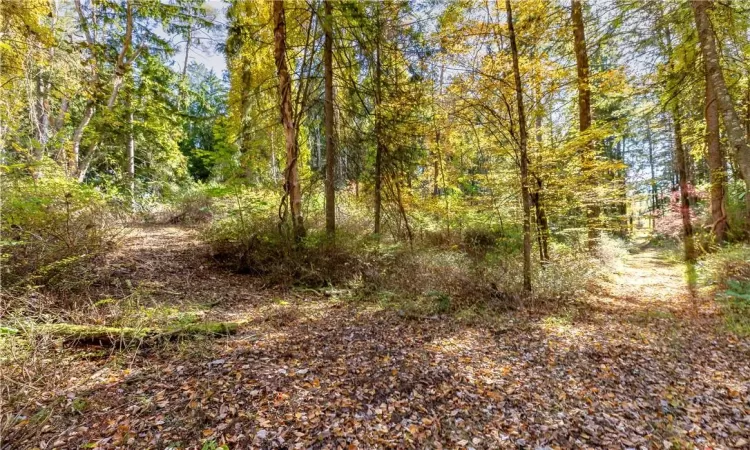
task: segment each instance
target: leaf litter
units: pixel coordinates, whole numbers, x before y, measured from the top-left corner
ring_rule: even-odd
[[[634,256],[623,273],[575,305],[574,313],[562,318],[531,313],[507,313],[492,322],[467,323],[448,316],[413,320],[392,310],[334,300],[311,292],[301,296],[257,285],[248,278],[219,270],[195,255],[197,244],[190,232],[171,226],[158,233],[136,234],[120,262],[130,279],[157,283],[171,296],[215,299],[207,316],[245,321],[238,336],[197,343],[201,351],[152,351],[136,353],[126,365],[113,364],[117,353],[100,360],[81,359],[74,349],[64,349],[57,368],[70,378],[66,392],[35,392],[32,406],[13,412],[14,422],[4,434],[2,449],[33,448],[206,448],[206,442],[234,448],[460,448],[471,449],[510,448],[748,448],[750,437],[750,345],[747,341],[719,331],[714,311],[705,304],[697,306],[685,297],[678,268]],[[76,401],[83,405],[79,414],[71,406]],[[41,425],[38,411],[48,411]]]

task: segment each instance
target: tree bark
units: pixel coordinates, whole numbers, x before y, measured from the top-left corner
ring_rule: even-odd
[[[571,17],[573,25],[574,39],[574,50],[576,58],[578,89],[579,123],[579,130],[583,135],[592,125],[591,105],[591,91],[589,78],[590,72],[586,43],[581,0],[572,0],[571,5],[572,12]],[[590,154],[592,150],[592,144],[589,140],[582,150],[582,170],[584,174],[584,179],[590,197],[587,201],[586,211],[587,233],[587,246],[591,251],[596,247],[598,236],[598,220],[600,212],[594,193],[594,181],[591,175],[593,161]]]
[[[710,204],[712,223],[712,231],[717,244],[721,245],[725,239],[728,226],[725,201],[726,168],[724,162],[724,156],[720,145],[719,126],[719,111],[713,86],[707,76],[706,81],[706,103],[705,107],[706,129],[707,161],[709,168],[710,190]]]
[[[324,0],[324,7],[325,12],[324,25],[324,63],[325,103],[324,107],[325,119],[326,149],[325,207],[326,225],[326,232],[331,235],[335,233],[335,164],[336,160],[335,153],[334,127],[333,70],[332,64],[333,56],[333,38],[332,33],[333,21],[331,0]]]
[[[73,134],[72,141],[72,153],[69,162],[68,172],[71,176],[75,176],[79,173],[80,153],[80,148],[84,132],[95,112],[95,103],[90,99],[86,104],[83,115]]]
[[[376,149],[374,199],[374,234],[379,235],[381,231],[382,186],[383,176],[383,160],[386,149],[382,137],[382,76],[381,53],[381,47],[380,43],[381,35],[380,23],[378,21],[378,27],[375,46],[376,55],[375,56],[375,122],[374,127],[376,142]],[[380,13],[380,9],[378,9],[378,14]]]
[[[693,233],[690,214],[689,189],[687,167],[687,160],[682,139],[681,116],[679,104],[675,105],[673,113],[675,147],[675,159],[680,191],[680,211],[683,225],[683,229],[685,260],[689,262],[695,262],[695,251]]]
[[[655,216],[659,207],[658,190],[655,171],[655,166],[653,142],[650,122],[650,118],[647,118],[646,127],[646,135],[648,147],[648,157],[650,170],[651,204],[651,215],[650,220],[652,230],[655,226]]]
[[[533,172],[533,177],[535,181],[535,188],[530,195],[531,202],[535,210],[535,217],[536,217],[538,241],[540,256],[540,261],[545,264],[549,259],[549,249],[548,245],[549,231],[549,226],[544,207],[544,187],[542,178],[535,172]],[[536,139],[538,147],[538,154],[537,163],[541,165],[541,157],[543,137],[542,134],[542,115],[538,113],[535,121],[536,135]],[[542,104],[539,100],[537,104]]]
[[[135,147],[134,124],[134,118],[132,106],[130,98],[128,98],[127,106],[128,108],[128,134],[127,157],[127,168],[129,188],[131,199],[131,205],[135,206],[136,195],[135,194]]]
[[[528,158],[527,149],[528,139],[523,98],[522,82],[520,74],[518,52],[512,14],[512,9],[510,0],[506,0],[506,9],[513,68],[518,113],[519,131],[521,190],[523,210],[523,288],[525,292],[530,293],[532,289],[531,282],[531,241],[530,218],[530,201],[528,183]]]
[[[286,28],[284,4],[283,0],[273,2],[274,38],[274,55],[279,83],[279,103],[281,120],[285,133],[287,164],[285,171],[285,194],[289,202],[292,221],[292,228],[295,239],[299,239],[304,236],[304,226],[301,211],[301,189],[298,170],[298,160],[299,152],[296,129],[293,118],[291,94],[291,81],[286,62]]]
[[[133,0],[128,0],[126,8],[126,28],[123,43],[123,47],[118,54],[114,70],[114,74],[112,82],[112,88],[106,104],[107,109],[112,110],[123,83],[123,79],[133,62],[144,47],[142,45],[129,59],[128,55],[131,51],[134,26]],[[73,145],[71,163],[68,170],[80,181],[84,180],[91,163],[99,146],[98,139],[89,146],[89,152],[85,155],[81,155],[80,146],[85,129],[96,111],[96,104],[95,100],[89,100],[86,105],[83,116],[73,135]],[[88,24],[79,0],[75,0],[75,4],[88,44],[93,48],[96,44],[93,35],[89,32]],[[99,85],[99,78],[98,73],[94,76],[94,84]]]
[[[691,4],[694,14],[707,77],[710,82],[715,93],[718,107],[722,115],[727,135],[737,154],[737,160],[746,185],[746,229],[750,232],[750,148],[740,120],[728,91],[720,63],[712,26],[707,9],[712,3],[704,0],[692,0]]]

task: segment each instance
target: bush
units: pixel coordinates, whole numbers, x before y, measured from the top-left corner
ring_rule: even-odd
[[[321,230],[312,228],[300,242],[295,242],[284,227],[279,227],[276,201],[266,201],[261,193],[241,192],[232,206],[227,200],[221,217],[203,230],[203,238],[209,243],[214,258],[235,271],[264,277],[271,284],[307,286],[315,288],[329,286],[348,288],[356,298],[377,298],[387,291],[400,300],[427,304],[438,313],[460,310],[478,305],[498,309],[517,306],[524,297],[522,289],[522,267],[516,241],[496,230],[474,228],[463,234],[463,245],[432,245],[423,240],[413,247],[401,241],[390,241],[382,237],[380,241],[356,227],[354,231],[349,230],[346,222],[338,227],[334,242]],[[557,259],[543,265],[535,264],[533,276],[536,301],[559,301],[569,299],[583,287],[585,277],[593,273],[591,262],[561,245],[553,249]]]
[[[188,224],[205,223],[211,220],[213,216],[214,196],[210,189],[203,188],[200,186],[187,190],[179,195],[172,203],[172,213],[169,219],[169,223],[183,223]]]
[[[312,231],[299,242],[294,242],[291,236],[279,229],[278,219],[271,216],[258,217],[252,214],[242,214],[228,217],[216,222],[203,231],[203,237],[210,245],[214,258],[230,267],[234,271],[267,277],[271,283],[285,285],[301,285],[313,287],[332,286],[346,282],[366,267],[367,252],[363,247],[365,239],[360,239],[344,233],[337,233],[335,242],[330,240],[323,231]]]
[[[192,184],[177,193],[170,193],[165,196],[146,196],[139,199],[137,206],[139,219],[147,223],[166,224],[186,224],[190,225],[207,223],[214,217],[217,201],[224,193],[225,189],[203,184]]]
[[[717,298],[722,306],[726,325],[729,330],[740,335],[750,335],[750,280],[742,281],[730,280],[726,283],[728,288],[718,294]]]
[[[51,169],[44,172],[44,176],[37,179],[29,175],[24,166],[4,168],[5,173],[2,180],[3,195],[1,229],[2,269],[3,287],[5,291],[36,286],[52,291],[65,292],[74,291],[86,286],[92,281],[91,270],[94,260],[113,246],[117,232],[106,198],[100,192],[79,183]]]
[[[721,288],[726,288],[729,280],[746,281],[750,280],[750,246],[741,244],[722,248],[714,253],[706,255],[703,262],[705,276],[707,284],[713,284],[717,285]]]
[[[708,254],[701,263],[704,284],[715,286],[716,298],[721,308],[727,329],[741,335],[750,335],[750,246],[744,245],[735,245],[723,248],[712,254]]]

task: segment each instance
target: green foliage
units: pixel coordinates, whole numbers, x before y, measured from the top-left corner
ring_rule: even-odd
[[[183,125],[183,139],[179,142],[180,150],[188,157],[188,166],[190,174],[195,180],[207,180],[216,165],[225,162],[235,150],[227,140],[226,120],[222,118],[226,113],[227,87],[224,82],[205,66],[192,62],[187,69],[188,84],[185,95],[186,113],[189,118]]]
[[[740,180],[732,180],[727,187],[727,200],[726,211],[728,220],[730,227],[729,229],[730,239],[739,241],[744,237],[742,232],[748,228],[746,222],[748,217],[745,208],[745,197],[749,194],[745,192],[744,183]]]
[[[229,450],[229,448],[227,444],[218,444],[214,439],[210,439],[205,441],[202,445],[201,450]]]
[[[703,267],[703,275],[705,279],[705,284],[711,284],[716,285],[722,288],[726,287],[730,280],[736,280],[741,281],[750,280],[750,246],[741,244],[738,244],[719,249],[717,252],[706,255],[702,263]]]
[[[717,300],[721,303],[726,325],[729,330],[737,334],[745,336],[750,335],[750,280],[739,281],[735,280],[728,280],[727,285],[727,289],[717,295]]]
[[[716,287],[716,301],[720,304],[727,329],[732,332],[741,335],[750,335],[750,246],[738,244],[719,249],[717,252],[705,255],[701,263],[701,280],[704,285],[711,285]]]
[[[432,314],[460,311],[478,305],[498,309],[518,306],[523,299],[518,231],[475,228],[437,238],[437,232],[418,232],[412,247],[404,242],[365,234],[367,228],[352,218],[360,217],[358,204],[341,195],[341,217],[348,219],[340,222],[334,241],[322,229],[322,221],[315,215],[310,216],[307,224],[317,224],[318,228],[310,228],[306,237],[296,243],[279,224],[276,202],[268,202],[269,193],[238,189],[215,199],[220,211],[203,232],[203,237],[211,246],[213,257],[236,271],[264,277],[269,283],[310,287],[332,286],[352,290],[357,297],[378,298],[382,292],[392,292],[398,303],[403,300]],[[533,275],[537,289],[536,298],[541,301],[563,302],[581,290],[586,278],[593,275],[593,261],[560,244],[553,247],[556,258],[543,266],[536,264]]]
[[[54,166],[46,167],[44,176],[36,178],[31,175],[27,166],[3,167],[2,187],[3,195],[1,228],[3,237],[0,243],[2,249],[3,287],[8,290],[20,287],[42,286],[46,289],[70,292],[87,286],[93,279],[92,267],[95,259],[113,247],[118,231],[107,197],[94,189],[76,182],[53,170]]]

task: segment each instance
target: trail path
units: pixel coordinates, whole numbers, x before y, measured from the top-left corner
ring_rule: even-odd
[[[172,349],[138,353],[125,361],[116,355],[75,364],[75,376],[62,391],[48,394],[40,403],[69,405],[74,398],[85,399],[85,413],[76,413],[61,405],[43,427],[14,429],[12,448],[182,448],[211,448],[213,442],[234,448],[675,448],[748,448],[750,444],[750,343],[720,332],[712,306],[689,297],[681,268],[649,252],[629,256],[591,295],[566,309],[546,317],[512,314],[490,326],[467,325],[449,317],[411,321],[392,311],[303,292],[268,289],[250,277],[229,273],[214,266],[193,233],[177,227],[137,229],[110,263],[120,281],[108,289],[125,293],[128,285],[139,284],[155,302],[186,308],[199,304],[211,306],[205,316],[245,321],[239,336],[217,341],[185,343]]]

